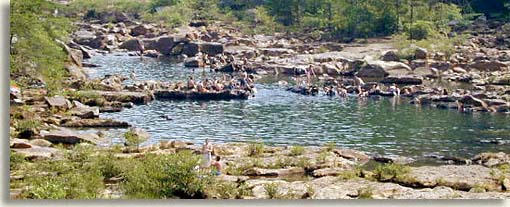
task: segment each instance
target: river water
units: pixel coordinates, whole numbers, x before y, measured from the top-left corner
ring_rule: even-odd
[[[154,143],[163,140],[180,139],[200,143],[206,138],[210,138],[214,143],[260,141],[272,145],[292,145],[321,146],[328,142],[335,142],[337,146],[387,155],[400,155],[418,158],[431,154],[470,157],[478,153],[490,151],[496,152],[501,151],[510,152],[510,145],[481,144],[480,140],[495,139],[510,140],[510,116],[502,114],[474,113],[459,113],[453,110],[444,110],[426,107],[419,107],[409,104],[409,98],[377,98],[359,99],[355,97],[344,98],[320,96],[311,97],[287,92],[284,86],[277,85],[275,77],[266,77],[256,85],[258,92],[254,98],[247,100],[217,101],[200,102],[196,101],[155,101],[116,113],[102,113],[101,117],[126,121],[151,133],[152,137],[147,143]],[[168,81],[185,80],[190,75],[200,78],[203,69],[190,69],[169,61],[135,57],[106,55],[92,57],[89,62],[103,66],[89,70],[91,77],[101,77],[107,74],[121,74],[129,77],[130,72],[134,70],[138,80],[155,80]],[[113,142],[120,142],[124,130],[112,129],[107,132]],[[223,74],[209,73],[205,71],[207,76],[218,76]],[[174,120],[167,120],[160,116],[170,116]]]

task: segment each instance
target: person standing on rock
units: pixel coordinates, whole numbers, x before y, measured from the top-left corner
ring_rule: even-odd
[[[209,143],[209,140],[210,139],[206,138],[202,149],[203,157],[202,164],[202,168],[210,168],[211,164],[212,156],[213,147],[212,144]]]

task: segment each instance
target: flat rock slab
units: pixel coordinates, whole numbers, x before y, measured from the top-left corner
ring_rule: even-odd
[[[33,144],[29,143],[29,141],[25,139],[10,139],[10,148],[32,148],[33,146]]]
[[[333,149],[333,152],[337,155],[343,158],[348,159],[353,161],[362,163],[363,164],[369,161],[370,159],[370,157],[364,153],[362,152],[350,149]]]
[[[421,187],[427,187],[446,186],[454,189],[468,191],[472,188],[477,187],[483,187],[490,191],[501,191],[502,187],[501,183],[498,181],[499,175],[503,175],[498,169],[493,169],[478,165],[444,165],[442,166],[433,166],[413,167],[408,175],[412,179],[405,179],[407,180],[402,182],[411,186],[414,185],[418,185]],[[510,175],[506,174],[508,178]]]
[[[60,109],[67,109],[71,107],[71,102],[65,98],[61,96],[57,96],[53,97],[46,97],[44,98],[46,102],[50,107],[54,107]]]
[[[230,182],[239,183],[247,181],[250,178],[247,176],[239,176],[225,175],[221,175],[216,177],[216,180],[226,182]]]
[[[83,128],[81,127],[94,128],[105,128],[103,127],[110,128],[126,128],[130,127],[130,124],[126,122],[122,121],[118,121],[110,119],[81,119],[77,120],[72,120],[65,122],[62,126],[66,127]]]
[[[54,159],[58,159],[62,157],[63,157],[63,152],[55,148],[45,147],[39,147],[35,146],[31,148],[26,148],[12,149],[16,152],[21,154],[26,157],[25,158],[25,159],[32,160],[37,160]]]
[[[75,144],[79,143],[84,142],[95,144],[97,144],[98,140],[100,139],[98,135],[90,133],[91,134],[79,134],[70,130],[61,128],[61,129],[56,130],[48,132],[41,132],[41,137],[42,135],[43,139],[47,140],[53,143]]]
[[[108,101],[111,102],[116,102],[114,101],[121,102],[131,102],[135,104],[146,104],[151,101],[152,101],[152,97],[148,94],[141,92],[121,91],[93,91],[103,97]]]
[[[312,173],[313,176],[316,177],[334,176],[337,176],[347,171],[352,170],[352,167],[349,167],[345,166],[347,167],[337,168],[325,168],[314,170]]]
[[[242,174],[244,174],[250,176],[283,176],[295,174],[304,174],[305,172],[306,171],[302,168],[295,168],[275,169],[266,169],[258,168],[254,168],[249,170],[248,170]]]

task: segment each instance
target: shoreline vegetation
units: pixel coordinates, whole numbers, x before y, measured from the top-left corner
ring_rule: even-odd
[[[12,0],[11,5],[10,30],[10,76],[11,80],[10,135],[10,199],[114,199],[137,198],[163,199],[169,198],[242,199],[433,199],[473,198],[478,199],[502,199],[510,197],[510,154],[503,152],[487,152],[468,158],[440,156],[441,166],[412,166],[413,159],[399,156],[370,156],[360,151],[338,148],[334,142],[314,147],[295,146],[277,147],[258,142],[214,144],[214,155],[220,156],[224,164],[222,175],[216,176],[205,170],[196,170],[201,161],[201,147],[181,140],[164,141],[150,146],[139,146],[151,135],[127,122],[100,118],[99,113],[116,112],[181,92],[183,88],[193,88],[187,80],[173,82],[137,81],[134,73],[130,78],[115,74],[95,79],[88,78],[85,68],[98,66],[86,62],[93,56],[111,53],[150,58],[172,57],[192,68],[205,68],[246,78],[235,84],[245,87],[245,80],[255,81],[262,76],[276,74],[292,77],[290,91],[307,95],[339,95],[343,93],[366,94],[373,96],[391,96],[397,84],[402,97],[408,97],[411,104],[425,105],[471,113],[510,113],[510,5],[503,1],[494,1],[494,5],[486,5],[481,1],[416,1],[412,4],[408,1],[306,1],[124,0],[78,0],[72,1]],[[126,146],[112,145],[106,149],[95,145],[104,137],[101,133],[80,134],[69,128],[129,128],[124,137]],[[470,87],[447,89],[433,86],[430,82],[466,83]],[[224,83],[212,81],[195,90],[210,90]],[[508,140],[495,140],[493,144],[507,144]],[[133,85],[123,84],[131,78]]]

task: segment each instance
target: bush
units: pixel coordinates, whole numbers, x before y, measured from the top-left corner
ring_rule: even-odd
[[[434,30],[432,22],[426,21],[418,20],[410,26],[409,30],[407,32],[408,36],[414,40],[419,40],[428,39],[426,38],[437,36],[437,32]]]
[[[303,154],[305,150],[303,146],[292,146],[290,149],[290,156],[298,156]]]
[[[141,199],[156,198],[172,198],[176,197],[183,198],[205,198],[205,187],[212,182],[207,172],[196,171],[196,167],[200,162],[200,156],[193,155],[191,151],[182,151],[176,154],[164,155],[155,155],[149,154],[138,160],[133,161],[133,167],[125,173],[125,179],[121,184],[122,189],[129,198],[137,198]]]
[[[248,155],[251,156],[258,156],[262,155],[264,151],[264,147],[263,143],[254,142],[248,145]]]
[[[127,146],[136,146],[136,150],[139,151],[139,147],[141,143],[145,141],[145,138],[142,137],[137,134],[132,130],[134,129],[131,129],[124,133],[124,137],[126,141]]]
[[[123,162],[115,157],[113,153],[109,152],[108,153],[103,155],[99,155],[96,159],[98,159],[94,162],[96,162],[98,166],[102,176],[107,179],[109,178],[118,177],[122,175],[123,170],[121,166],[127,166],[124,164],[128,164],[125,162]]]
[[[377,180],[382,181],[397,181],[406,178],[408,173],[410,172],[410,168],[407,166],[395,164],[386,164],[382,165],[378,165],[374,171],[374,176]]]
[[[17,134],[18,137],[26,138],[30,138],[41,125],[42,125],[40,120],[31,119],[27,120],[25,119],[21,119],[23,120],[17,120],[15,127],[18,133]]]
[[[13,170],[19,169],[20,165],[24,163],[25,161],[25,156],[19,153],[12,151],[10,153],[10,158],[9,165],[10,163],[10,168],[11,172]]]
[[[142,19],[152,22],[159,22],[169,28],[173,28],[178,27],[187,23],[192,19],[192,10],[185,5],[181,4],[176,4],[178,5],[164,7],[160,11],[153,13],[147,13],[142,16]]]
[[[363,187],[365,188],[358,189],[358,198],[361,199],[372,199],[373,194],[373,190],[372,188],[368,186],[369,187]]]
[[[269,199],[277,199],[281,197],[280,193],[278,191],[278,185],[274,183],[266,183],[268,184],[264,184],[264,191],[265,189],[267,196],[268,194]]]

